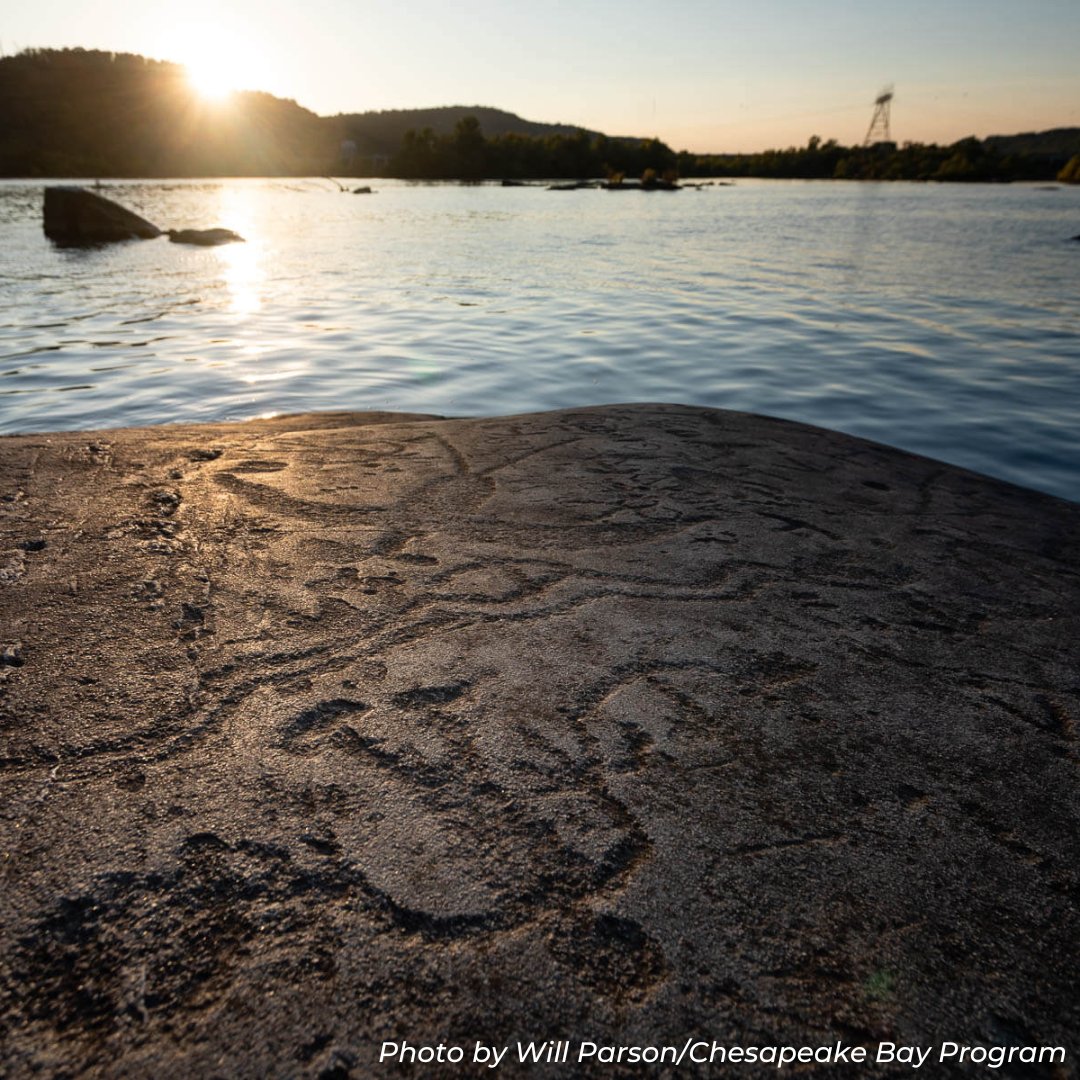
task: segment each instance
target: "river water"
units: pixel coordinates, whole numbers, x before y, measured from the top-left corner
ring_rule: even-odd
[[[247,242],[209,250],[141,240],[92,250],[57,249],[41,232],[42,183],[0,181],[0,432],[17,432],[227,419],[318,409],[392,409],[474,417],[628,400],[682,402],[767,413],[853,433],[1077,500],[1080,496],[1080,241],[1080,188],[743,181],[674,193],[575,191],[374,181],[372,195],[347,195],[319,179],[106,183],[104,193],[164,227],[231,227]]]

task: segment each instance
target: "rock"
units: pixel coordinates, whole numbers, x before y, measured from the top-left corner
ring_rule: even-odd
[[[82,535],[33,555],[25,583],[0,589],[0,625],[27,643],[27,663],[0,670],[2,1076],[157,1077],[479,1077],[475,1066],[379,1064],[380,1041],[510,1046],[508,1077],[780,1076],[775,1066],[637,1067],[575,1062],[579,1042],[649,1046],[695,1038],[738,1045],[1039,1045],[1068,1047],[1067,1065],[1030,1074],[1072,1076],[1080,1021],[1075,954],[1080,935],[1080,711],[1075,644],[1080,638],[1080,506],[837,433],[745,414],[654,404],[592,408],[488,420],[351,413],[111,432],[108,470],[79,454],[85,433],[0,439],[0,476],[33,475],[33,497],[0,516],[0,552],[37,533]],[[183,488],[176,553],[141,546],[145,511],[196,447],[215,448]],[[567,1066],[519,1068],[513,1043],[559,1037],[572,1042]],[[813,1077],[902,1077],[908,1068],[808,1065]],[[946,1064],[933,1077],[975,1075]]]
[[[21,642],[14,642],[16,643],[6,645],[0,648],[0,666],[22,666],[24,662],[23,647]]]
[[[114,202],[85,189],[76,187],[51,187],[45,189],[44,206],[44,230],[47,237],[62,245],[91,245],[137,238],[154,238],[164,234],[161,229]],[[211,246],[244,240],[238,233],[225,228],[167,230],[170,242],[206,246]]]
[[[26,569],[26,557],[25,552],[20,545],[19,549],[11,551],[0,566],[0,585],[7,585],[15,583],[24,577]]]
[[[148,239],[160,236],[162,230],[131,211],[110,200],[80,187],[60,186],[44,188],[44,234],[59,245],[78,246],[117,242],[136,238]]]
[[[374,192],[370,186],[360,186],[352,190],[352,194],[373,194]]]
[[[169,242],[176,243],[203,246],[215,246],[232,242],[243,242],[244,238],[235,232],[226,228],[217,227],[203,230],[192,229],[176,230],[168,230]]]
[[[621,181],[606,182],[600,185],[604,190],[613,191],[675,191],[682,190],[679,184],[672,181],[659,178],[646,180],[629,182]]]

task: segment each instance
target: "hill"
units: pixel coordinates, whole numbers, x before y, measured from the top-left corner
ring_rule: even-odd
[[[1008,136],[996,135],[987,137],[983,142],[1001,155],[1016,155],[1056,163],[1059,167],[1076,154],[1080,154],[1080,128],[1059,128],[1037,133],[1024,133]]]
[[[330,119],[343,138],[353,139],[360,155],[391,155],[396,153],[407,131],[430,129],[435,136],[451,136],[459,123],[469,117],[475,117],[487,137],[515,135],[538,138],[554,135],[572,136],[584,130],[587,135],[594,137],[600,133],[561,123],[545,123],[527,120],[513,113],[491,107],[454,105],[434,108],[387,110],[338,115]]]
[[[226,109],[201,101],[190,86],[182,66],[129,54],[77,49],[31,50],[0,60],[0,99],[4,104],[4,122],[0,132],[0,176],[130,176],[271,175],[320,172],[334,147],[319,117],[294,102],[254,91],[237,94]]]
[[[183,66],[131,54],[79,49],[34,49],[0,59],[0,100],[4,103],[0,142],[0,176],[130,177],[178,177],[212,175],[313,175],[366,170],[387,163],[401,148],[406,132],[430,130],[435,137],[451,136],[464,119],[474,116],[486,137],[517,136],[529,139],[579,136],[582,128],[527,120],[501,109],[479,106],[454,106],[319,116],[292,101],[257,92],[235,93],[226,108],[203,101],[190,86]],[[343,156],[342,143],[352,141],[352,150]]]

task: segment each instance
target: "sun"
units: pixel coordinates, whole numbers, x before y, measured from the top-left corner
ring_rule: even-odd
[[[268,71],[250,42],[237,34],[227,33],[220,25],[190,34],[188,47],[182,51],[187,79],[195,93],[204,100],[221,103],[240,90],[265,89],[262,82]]]
[[[223,66],[215,57],[207,56],[185,63],[187,78],[192,88],[199,97],[214,102],[223,102],[240,88],[232,72],[227,66]]]

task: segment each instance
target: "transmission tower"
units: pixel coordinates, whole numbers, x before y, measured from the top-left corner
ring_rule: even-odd
[[[893,90],[891,86],[883,90],[876,99],[874,112],[863,145],[867,147],[879,142],[891,142],[890,121],[890,104],[893,98]]]

